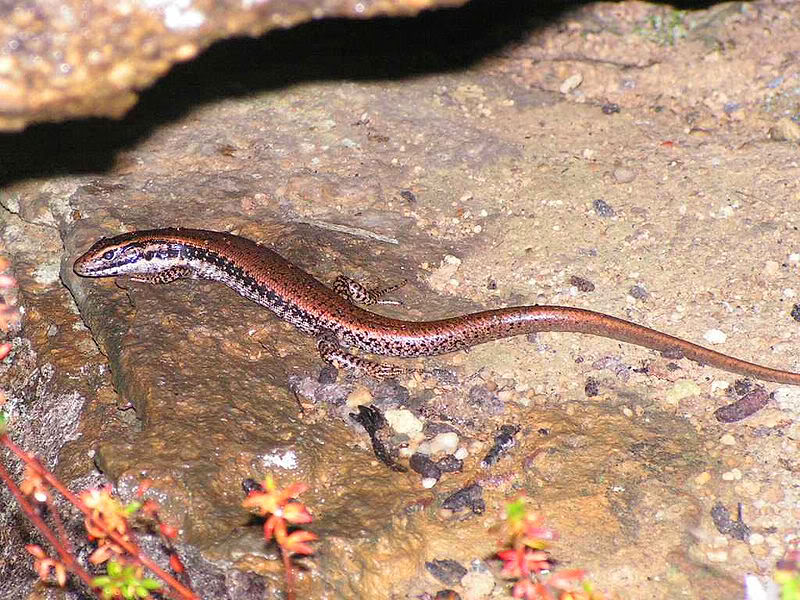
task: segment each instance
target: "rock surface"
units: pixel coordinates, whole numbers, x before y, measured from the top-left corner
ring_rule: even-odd
[[[464,0],[246,0],[242,2],[209,0],[141,1],[104,0],[92,2],[72,0],[5,0],[0,8],[0,130],[18,130],[32,122],[55,121],[85,117],[121,117],[135,104],[138,94],[177,63],[192,59],[217,40],[239,36],[256,36],[274,29],[291,27],[313,19],[338,17],[360,19],[382,16],[412,16],[425,9],[463,4]]]
[[[502,15],[487,1],[407,20],[318,22],[263,38],[219,44],[158,82],[122,121],[40,125],[3,138],[2,239],[19,283],[24,325],[0,371],[17,440],[40,453],[75,490],[108,478],[127,499],[143,477],[153,479],[152,496],[180,531],[181,550],[209,598],[280,597],[284,580],[273,548],[263,544],[260,525],[241,509],[241,479],[274,473],[282,483],[304,480],[319,542],[300,579],[301,597],[373,599],[435,595],[443,586],[424,566],[435,559],[487,565],[482,578],[509,591],[490,555],[498,548],[493,532],[505,501],[524,490],[561,535],[553,553],[564,567],[588,569],[596,586],[630,598],[740,598],[743,573],[768,574],[799,528],[797,412],[785,393],[742,421],[720,424],[713,411],[749,391],[730,374],[607,340],[558,333],[489,343],[467,352],[405,363],[431,371],[388,386],[324,373],[313,342],[219,284],[189,280],[158,287],[127,280],[82,280],[71,272],[71,262],[98,237],[132,229],[176,225],[228,230],[265,243],[327,282],[340,272],[377,285],[410,280],[395,296],[405,304],[375,310],[417,320],[512,304],[567,304],[606,312],[697,341],[712,328],[728,336],[716,349],[768,365],[797,369],[798,323],[791,318],[800,260],[800,170],[795,142],[770,140],[769,129],[797,107],[796,62],[771,50],[797,41],[800,5],[762,2],[718,5],[688,14],[645,3],[588,4],[574,11],[544,14],[528,0],[510,3]],[[387,410],[407,411],[424,425],[421,432],[378,431],[401,464],[441,433],[456,432],[463,466],[425,489],[417,472],[392,472],[374,456],[367,433],[350,419],[350,397]],[[13,554],[29,533],[1,495],[1,569],[31,560]],[[488,469],[478,467],[502,426],[520,426],[511,447]],[[739,502],[750,537],[741,540],[719,530],[711,509],[736,517]],[[464,488],[480,491],[471,502],[445,511],[442,502]],[[24,598],[31,585],[16,566],[12,599]],[[593,289],[573,285],[575,275],[593,283]],[[578,72],[581,85],[559,91]]]

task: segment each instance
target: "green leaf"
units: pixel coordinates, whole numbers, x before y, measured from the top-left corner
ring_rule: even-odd
[[[126,516],[130,516],[136,512],[142,507],[143,503],[138,501],[132,501],[125,506],[123,510]]]
[[[123,567],[119,563],[115,561],[110,561],[107,568],[107,572],[109,576],[115,579],[120,577],[123,571]]]
[[[523,519],[527,511],[527,509],[524,500],[520,498],[514,501],[510,502],[506,505],[506,513],[508,521],[518,521]]]
[[[145,578],[141,583],[146,589],[151,590],[156,590],[162,587],[159,581],[152,578]]]

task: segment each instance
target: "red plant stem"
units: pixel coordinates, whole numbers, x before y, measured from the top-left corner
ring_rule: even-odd
[[[75,561],[74,557],[61,543],[56,535],[41,518],[11,477],[2,462],[0,462],[0,478],[11,492],[26,515],[41,533],[50,543],[59,555],[62,561],[70,571],[74,573],[86,584],[89,589],[97,589],[92,584],[92,577]]]
[[[279,544],[284,564],[287,586],[287,600],[295,600],[293,569],[290,554],[283,546]]]
[[[149,569],[182,597],[187,600],[201,600],[196,594],[162,569],[146,555],[140,552],[136,545],[125,539],[115,531],[110,529],[100,520],[95,518],[90,510],[80,499],[68,489],[34,457],[27,453],[14,443],[7,435],[0,435],[0,442],[27,464],[60,493],[71,503],[84,513],[94,526],[102,530],[118,545],[124,549],[134,558]]]
[[[152,517],[158,526],[157,528],[162,544],[164,544],[167,550],[168,556],[176,558],[182,567],[184,566],[172,541],[168,536],[164,534],[162,527],[163,523],[157,511],[152,511]],[[191,588],[191,579],[187,570],[184,568],[181,572],[176,572],[177,575],[183,578],[187,586]]]
[[[59,513],[52,500],[50,494],[46,494],[46,501],[48,509],[55,523],[57,532],[65,549],[72,554],[73,552],[72,546],[60,517]]]

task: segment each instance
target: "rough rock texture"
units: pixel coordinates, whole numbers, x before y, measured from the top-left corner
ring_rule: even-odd
[[[318,552],[303,561],[302,597],[382,599],[435,595],[445,584],[431,576],[425,562],[455,560],[469,571],[453,588],[464,598],[494,585],[508,592],[491,556],[502,502],[524,490],[562,535],[553,552],[563,566],[587,568],[597,586],[628,598],[741,597],[744,572],[765,576],[798,534],[800,497],[796,485],[800,405],[797,389],[781,386],[763,409],[740,421],[720,424],[713,411],[751,390],[726,373],[603,339],[557,334],[507,340],[412,364],[439,370],[391,385],[331,377],[316,354],[313,342],[220,285],[189,280],[156,287],[128,280],[84,280],[71,273],[71,262],[99,236],[139,228],[179,225],[232,231],[263,242],[326,281],[341,273],[380,284],[410,279],[394,296],[405,304],[379,309],[408,319],[432,318],[480,308],[525,303],[569,304],[607,312],[764,364],[798,370],[797,276],[800,269],[800,173],[796,141],[798,5],[766,2],[723,4],[687,14],[644,3],[592,3],[570,12],[538,13],[535,4],[520,0],[499,13],[491,1],[408,20],[318,23],[216,46],[160,81],[122,121],[37,126],[2,139],[2,237],[20,283],[23,328],[0,372],[19,439],[55,461],[58,473],[77,489],[106,476],[126,498],[145,477],[168,519],[180,527],[182,547],[208,598],[281,597],[281,563],[260,538],[260,525],[240,509],[242,479],[274,472],[282,482],[306,480]],[[424,488],[419,473],[393,473],[374,457],[368,435],[347,416],[369,403],[405,423],[376,434],[402,464],[442,433],[456,432],[463,467]],[[513,442],[488,469],[479,466],[503,426],[520,426]],[[719,525],[722,512],[736,517],[738,504],[751,535],[744,541]],[[31,534],[3,497],[3,527],[13,525],[13,542]],[[471,493],[458,513],[441,509],[446,499],[467,488]],[[11,544],[0,567],[24,572]]]
[[[3,0],[0,4],[0,130],[17,130],[32,122],[53,121],[84,117],[121,117],[136,101],[138,92],[150,85],[176,63],[191,59],[215,41],[236,36],[256,36],[273,29],[290,27],[309,20],[336,17],[364,19],[385,16],[414,15],[425,9],[463,4],[464,0],[246,0],[242,2],[210,0],[79,1],[47,0]]]

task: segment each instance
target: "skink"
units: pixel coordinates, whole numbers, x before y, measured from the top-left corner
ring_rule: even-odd
[[[390,377],[409,371],[400,367],[375,363],[350,353],[345,349],[354,347],[373,354],[402,357],[430,356],[461,350],[493,340],[535,332],[576,332],[619,340],[761,380],[800,385],[800,373],[775,369],[744,361],[634,323],[593,311],[561,306],[523,306],[490,310],[445,319],[426,321],[405,321],[382,316],[359,307],[353,302],[372,303],[387,289],[373,294],[349,280],[340,278],[332,289],[265,246],[232,234],[194,229],[167,228],[137,231],[99,240],[73,264],[75,273],[88,278],[127,275],[152,283],[167,283],[180,278],[208,279],[224,283],[243,296],[265,307],[304,333],[315,337],[322,358],[337,367],[379,377]]]

